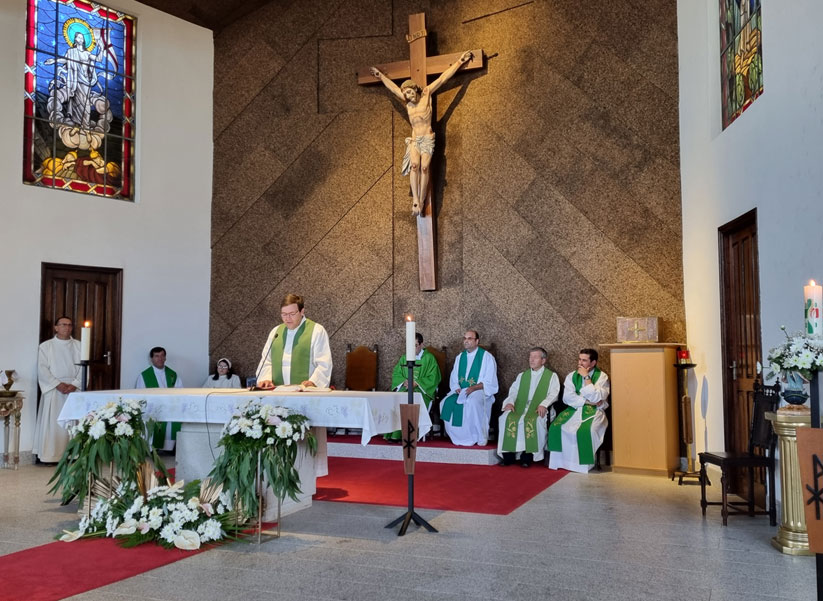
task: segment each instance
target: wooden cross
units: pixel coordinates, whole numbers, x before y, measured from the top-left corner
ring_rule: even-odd
[[[460,58],[462,52],[428,57],[426,53],[426,45],[425,12],[409,15],[409,33],[406,38],[410,48],[410,60],[374,65],[390,79],[410,79],[422,88],[428,84],[427,75],[440,75],[452,64]],[[432,178],[429,178],[428,188],[422,210],[417,217],[419,270],[419,279],[420,289],[424,291],[436,290],[436,265],[435,224],[433,218]],[[473,58],[463,66],[460,70],[471,70],[483,68],[483,50],[472,50]],[[358,84],[379,83],[379,79],[375,78],[367,67],[357,71]]]

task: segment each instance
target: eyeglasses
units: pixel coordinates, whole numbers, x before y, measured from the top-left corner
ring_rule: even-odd
[[[463,340],[474,340],[477,338],[475,337],[467,337],[465,336],[464,335]]]
[[[281,312],[281,317],[284,318],[294,317],[300,313],[300,311],[295,311],[293,312]]]

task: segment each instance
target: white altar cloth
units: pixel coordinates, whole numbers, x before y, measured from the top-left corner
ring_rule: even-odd
[[[174,389],[152,389],[74,392],[69,395],[58,417],[58,423],[63,427],[111,401],[122,399],[147,400],[145,416],[160,421],[182,422],[206,424],[226,424],[238,405],[252,398],[259,398],[263,403],[283,406],[306,416],[313,427],[362,428],[361,444],[366,445],[373,436],[401,429],[399,405],[407,402],[407,392],[354,391],[306,392],[279,393],[275,391],[240,391],[233,389],[178,388]],[[420,411],[419,430],[421,439],[431,428],[431,418],[425,409]],[[421,393],[414,393],[415,404],[423,404]]]
[[[221,436],[222,426],[229,421],[237,406],[251,399],[258,398],[264,403],[283,406],[308,417],[318,442],[317,454],[312,458],[306,451],[305,442],[300,444],[296,467],[300,476],[301,490],[297,502],[287,498],[282,505],[282,516],[311,506],[312,497],[316,491],[316,478],[328,474],[325,427],[362,429],[361,444],[366,445],[373,436],[401,429],[399,406],[409,400],[407,392],[345,391],[314,392],[240,391],[233,389],[180,388],[73,392],[69,395],[58,417],[58,423],[63,427],[112,401],[127,399],[146,401],[145,417],[160,421],[183,422],[177,437],[175,477],[186,481],[205,478],[211,470],[214,459],[222,450],[216,445]],[[414,402],[422,406],[418,425],[420,438],[431,430],[431,420],[420,393],[414,393]],[[269,488],[266,497],[266,521],[276,520],[276,502]]]

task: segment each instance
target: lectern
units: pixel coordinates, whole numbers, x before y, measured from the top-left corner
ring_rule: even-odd
[[[609,349],[611,356],[611,402],[613,454],[613,471],[618,472],[670,476],[680,467],[676,355],[676,348],[686,346],[681,343],[623,343],[599,345],[604,349]]]

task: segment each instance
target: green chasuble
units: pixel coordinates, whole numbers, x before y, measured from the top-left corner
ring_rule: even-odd
[[[435,392],[441,380],[441,374],[435,357],[424,349],[421,358],[415,361],[414,379],[415,385],[415,392],[421,392],[427,410],[429,410]],[[406,365],[406,357],[404,353],[393,369],[391,389],[396,390],[402,384],[399,390],[407,391],[408,369]],[[384,435],[387,440],[400,440],[402,436],[400,430]]]
[[[306,319],[297,329],[294,336],[292,347],[289,384],[299,384],[309,379],[309,372],[312,335],[316,322]],[[286,327],[284,323],[276,328],[275,338],[272,344],[270,353],[272,374],[272,381],[276,386],[285,385],[282,370],[282,363],[286,339]]]
[[[165,442],[166,422],[155,422],[152,434],[152,444],[154,448],[162,448]],[[160,388],[160,387],[152,366],[140,373],[146,388]],[[173,388],[177,380],[177,374],[170,368],[166,366],[164,370],[168,388]],[[172,440],[176,440],[176,437],[181,427],[181,422],[172,422],[171,434]]]
[[[525,413],[524,424],[525,453],[538,453],[538,446],[536,424],[538,416],[537,411],[538,406],[546,399],[553,372],[545,367],[535,390],[533,398],[529,401],[528,396],[531,385],[532,369],[527,370],[522,374],[514,407],[507,417],[505,426],[502,450],[506,452],[515,452],[519,420]]]
[[[577,432],[579,463],[583,465],[595,463],[591,431],[592,423],[597,410],[594,405],[587,403],[581,407],[581,423]],[[574,415],[577,409],[573,407],[569,407],[558,415],[549,427],[547,447],[549,451],[562,452],[561,426],[569,421]],[[575,392],[579,395],[583,385],[583,377],[576,371],[572,376],[572,381],[575,388]],[[595,367],[591,379],[593,384],[597,382],[602,372],[599,368]]]
[[[468,352],[464,350],[460,355],[458,361],[458,383],[461,390],[478,383],[479,375],[485,352],[484,348],[478,347],[476,353],[472,366],[468,374],[466,374],[468,361],[467,356]],[[441,418],[444,422],[449,420],[455,428],[462,426],[463,418],[463,406],[457,403],[458,394],[452,394],[444,399],[441,411]]]

